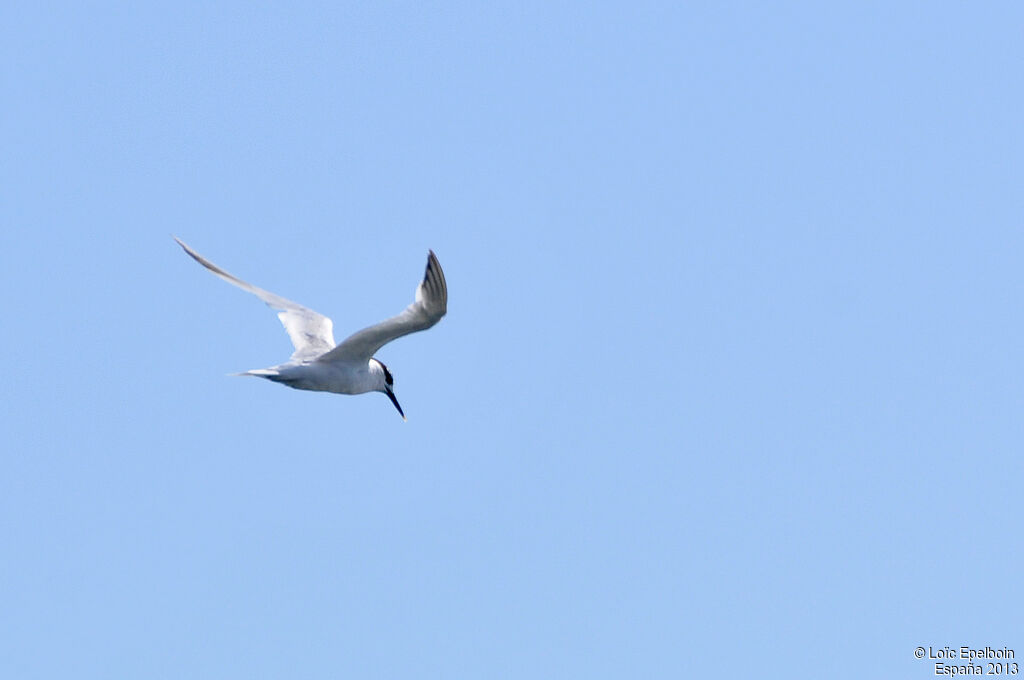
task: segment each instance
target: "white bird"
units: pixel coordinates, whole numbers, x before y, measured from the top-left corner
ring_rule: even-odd
[[[243,281],[225,271],[203,257],[178,238],[173,237],[186,253],[217,276],[257,296],[273,309],[280,310],[278,315],[296,350],[287,363],[268,368],[250,370],[236,375],[261,377],[297,389],[329,392],[353,395],[376,391],[385,393],[405,420],[405,415],[394,394],[392,374],[385,365],[373,356],[382,346],[399,337],[433,327],[446,313],[447,291],[444,273],[433,251],[429,251],[424,277],[416,290],[414,302],[398,315],[354,333],[340,344],[335,344],[331,319],[303,306]]]

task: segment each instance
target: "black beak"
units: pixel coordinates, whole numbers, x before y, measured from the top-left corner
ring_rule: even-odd
[[[389,388],[385,392],[389,398],[402,417],[404,422],[407,420],[401,407],[394,394]]]

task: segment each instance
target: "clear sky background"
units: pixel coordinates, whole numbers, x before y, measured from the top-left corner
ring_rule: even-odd
[[[1022,388],[1024,9],[1019,2],[691,3],[4,3],[1,10],[2,114],[0,273],[4,299],[0,480],[0,675],[10,678],[430,678],[933,677],[915,646],[1008,646],[1024,657],[1021,518]],[[399,311],[411,300],[430,247],[440,256],[450,289],[449,315],[435,328],[383,348],[408,424],[381,393],[354,397],[296,391],[227,373],[283,362],[292,347],[271,311],[186,258],[171,233],[238,276],[333,317],[338,338]]]

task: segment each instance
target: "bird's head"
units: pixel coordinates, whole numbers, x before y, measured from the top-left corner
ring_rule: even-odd
[[[383,363],[376,359],[370,359],[370,372],[378,379],[378,385],[376,390],[385,393],[389,398],[404,420],[407,420],[401,407],[398,402],[393,390],[394,379],[391,373]]]

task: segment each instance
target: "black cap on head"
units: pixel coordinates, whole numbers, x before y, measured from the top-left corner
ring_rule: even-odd
[[[394,380],[392,375],[388,368],[383,363],[378,360],[376,360],[381,367],[384,373],[386,385],[390,387],[393,386]]]
[[[404,420],[406,419],[403,411],[396,398],[392,389],[394,381],[391,373],[385,365],[377,359],[371,359],[374,361],[380,366],[384,374],[385,380],[385,392]]]

